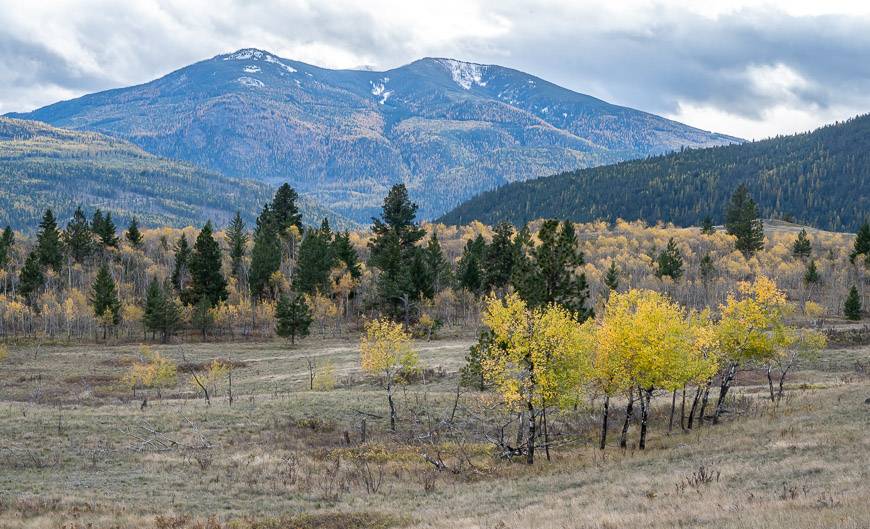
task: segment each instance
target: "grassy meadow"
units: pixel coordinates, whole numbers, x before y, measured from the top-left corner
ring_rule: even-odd
[[[723,423],[681,431],[678,414],[671,435],[667,434],[671,395],[656,394],[647,451],[634,448],[638,423],[632,423],[626,451],[615,445],[623,419],[623,403],[612,403],[610,443],[603,453],[596,446],[601,401],[589,394],[586,405],[552,415],[550,461],[543,457],[532,467],[498,457],[493,441],[502,427],[507,437],[516,435],[516,417],[505,413],[491,394],[457,388],[458,372],[473,338],[459,336],[415,343],[424,370],[397,391],[398,432],[390,433],[385,389],[360,371],[357,341],[310,338],[290,349],[284,342],[175,344],[150,347],[179,365],[176,385],[135,395],[120,381],[140,353],[140,345],[11,345],[0,374],[0,528],[154,528],[158,529],[406,527],[419,528],[655,528],[678,527],[743,528],[867,528],[870,518],[870,345],[830,346],[817,360],[800,365],[786,383],[787,395],[776,409],[770,404],[763,370],[741,371]],[[232,363],[232,405],[226,377],[209,384],[210,404],[189,378],[217,357]],[[327,391],[309,390],[309,359],[321,370],[332,365],[336,387]]]

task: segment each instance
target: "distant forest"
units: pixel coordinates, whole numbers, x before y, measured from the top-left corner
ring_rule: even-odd
[[[866,217],[870,200],[870,156],[867,149],[870,136],[870,115],[864,115],[811,132],[730,146],[690,150],[612,165],[576,171],[504,186],[471,199],[438,220],[450,224],[461,224],[476,220],[491,224],[503,220],[519,225],[537,218],[565,218],[582,222],[620,218],[654,223],[661,220],[684,226],[697,225],[707,216],[720,225],[730,193],[743,182],[757,201],[763,217],[785,219],[829,230],[854,231]]]

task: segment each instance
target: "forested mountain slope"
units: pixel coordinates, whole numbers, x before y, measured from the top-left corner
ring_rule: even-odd
[[[509,182],[677,150],[684,146],[699,147],[732,143],[738,139],[696,129],[658,116],[601,101],[513,69],[434,58],[423,59],[389,71],[330,70],[282,58],[261,50],[245,49],[190,65],[146,84],[101,92],[12,116],[42,121],[65,128],[97,131],[129,141],[154,154],[186,161],[221,174],[270,182],[287,181],[301,193],[359,221],[368,223],[392,183],[406,183],[424,218],[437,216],[476,194]]]
[[[854,231],[870,212],[870,114],[805,133],[736,145],[703,149],[690,149],[671,154],[595,168],[575,171],[504,186],[471,199],[439,219],[447,223],[465,223],[475,219],[487,223],[505,220],[518,224],[541,217],[569,218],[578,221],[598,219],[613,220],[618,217],[631,220],[640,219],[653,223],[662,220],[681,225],[693,225],[709,214],[717,224],[722,222],[724,207],[731,194],[741,182],[747,185],[765,217],[788,218],[824,229]]]
[[[127,142],[96,133],[65,130],[34,122],[0,117],[0,222],[27,231],[36,227],[46,207],[52,207],[60,220],[69,218],[77,205],[109,211],[124,225],[133,215],[144,225],[166,225],[175,226],[200,225],[210,218],[221,226],[239,209],[246,220],[252,222],[262,205],[272,197],[273,186],[260,182],[234,179],[150,154]],[[306,221],[317,224],[323,216],[329,216],[335,224],[349,226],[348,221],[308,199],[301,205]]]

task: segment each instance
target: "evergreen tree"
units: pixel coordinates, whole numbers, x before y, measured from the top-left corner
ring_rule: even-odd
[[[726,220],[725,225],[727,233],[736,237],[736,248],[748,258],[764,247],[764,238],[763,225],[759,217],[757,205],[750,195],[745,185],[741,184],[734,192],[727,207],[725,216]]]
[[[68,224],[63,235],[64,242],[71,257],[76,263],[82,263],[93,254],[95,242],[93,233],[85,216],[80,206],[75,211],[72,218]]]
[[[820,279],[815,260],[810,260],[808,264],[803,278],[804,282],[808,285],[813,285],[818,283]]]
[[[615,263],[615,259],[612,259],[609,267],[606,273],[604,278],[604,282],[610,291],[617,291],[619,284],[619,271]]]
[[[850,255],[850,261],[854,262],[859,255],[863,255],[865,260],[870,264],[870,222],[865,221],[861,226],[856,234],[853,250]]]
[[[682,255],[673,238],[670,238],[666,247],[659,255],[657,261],[657,266],[656,275],[660,278],[667,276],[671,278],[675,281],[679,280],[683,274],[683,260]]]
[[[701,233],[707,235],[711,235],[715,233],[715,228],[711,217],[708,215],[703,218],[701,225]]]
[[[415,218],[418,206],[410,201],[406,187],[402,184],[396,184],[391,189],[384,201],[381,217],[373,219],[373,239],[369,242],[370,254],[369,263],[380,271],[377,280],[378,296],[389,314],[394,318],[403,317],[406,324],[410,324],[410,319],[412,304],[420,298],[418,284],[410,273],[414,262],[420,249],[415,244],[425,236],[425,231],[416,223]]]
[[[338,261],[344,264],[354,279],[360,278],[362,272],[358,254],[356,250],[351,243],[349,234],[346,230],[344,233],[337,233],[334,238],[332,251]]]
[[[857,321],[861,319],[862,305],[860,296],[857,288],[853,285],[850,289],[844,305],[844,314],[847,319],[853,321]]]
[[[39,225],[39,230],[37,234],[36,247],[39,258],[39,262],[42,267],[49,267],[59,273],[63,263],[63,251],[60,233],[53,213],[51,209],[47,209]]]
[[[467,241],[457,267],[458,269],[458,280],[459,286],[476,295],[481,294],[484,288],[484,272],[482,268],[484,257],[487,251],[487,245],[485,239],[479,234],[475,239]]]
[[[556,220],[546,220],[537,234],[542,243],[533,250],[535,274],[540,278],[536,281],[540,288],[540,295],[525,301],[533,306],[537,306],[556,303],[577,314],[581,321],[593,316],[592,310],[585,307],[588,296],[588,286],[585,274],[576,270],[584,265],[584,257],[580,251],[573,224],[567,220],[560,226]]]
[[[492,242],[486,248],[482,267],[484,274],[484,290],[491,290],[496,289],[502,290],[509,284],[512,272],[514,255],[512,239],[515,227],[506,222],[501,222],[495,226]]]
[[[221,248],[213,236],[212,221],[208,221],[197,236],[189,262],[189,268],[191,276],[191,283],[189,300],[191,304],[198,305],[203,299],[207,300],[209,307],[213,307],[221,301],[225,301],[228,296],[226,280],[221,272]]]
[[[805,229],[801,229],[796,240],[793,244],[792,251],[795,257],[803,259],[808,258],[812,252],[812,244],[808,237]]]
[[[266,205],[257,220],[257,225],[254,232],[253,247],[251,253],[251,265],[248,278],[252,297],[255,301],[266,295],[273,297],[274,293],[266,291],[273,273],[279,270],[281,262],[281,245],[276,226],[272,214],[270,205]]]
[[[29,253],[19,274],[19,281],[18,292],[30,306],[34,302],[35,296],[42,287],[44,283],[44,276],[39,261],[39,252],[35,249]]]
[[[514,239],[513,250],[511,284],[519,296],[532,306],[539,302],[541,290],[539,283],[540,278],[535,272],[535,267],[532,258],[532,254],[534,249],[529,228],[526,224],[519,231]]]
[[[493,333],[489,330],[485,330],[480,333],[478,342],[470,347],[469,351],[465,358],[465,365],[461,368],[460,377],[460,383],[464,386],[473,388],[479,391],[483,391],[487,388],[482,361],[493,340]]]
[[[156,278],[152,278],[146,291],[143,319],[145,328],[153,333],[160,332],[162,341],[167,342],[170,335],[180,326],[180,309],[171,294],[170,289],[159,284]]]
[[[298,199],[298,195],[295,190],[286,183],[284,183],[277,190],[272,202],[270,210],[275,229],[277,233],[282,234],[292,226],[302,229],[302,217],[296,204]]]
[[[9,261],[14,244],[14,232],[8,224],[0,237],[0,269],[5,269]]]
[[[103,338],[106,339],[107,328],[109,324],[116,325],[120,324],[121,308],[121,304],[118,296],[116,287],[111,275],[107,264],[103,263],[99,268],[93,284],[90,298],[90,302],[93,308],[95,316],[103,322]]]
[[[337,262],[333,252],[332,235],[328,223],[325,218],[320,229],[307,229],[299,248],[298,258],[293,275],[293,287],[295,291],[310,294],[317,292],[330,293],[330,272]]]
[[[308,336],[310,324],[312,323],[312,319],[309,308],[303,296],[298,294],[290,297],[282,293],[278,300],[276,311],[276,332],[279,336],[290,339],[291,345],[295,344],[296,337],[303,337]]]
[[[214,325],[214,318],[211,309],[211,304],[207,297],[203,297],[195,304],[191,319],[191,323],[193,327],[200,330],[204,341],[207,337],[208,331],[211,330]]]
[[[119,240],[117,236],[117,229],[109,211],[104,216],[98,208],[92,217],[91,228],[92,232],[96,235],[99,241],[104,248],[112,247],[117,248],[119,244]]]
[[[229,246],[230,266],[230,271],[232,276],[239,280],[241,279],[243,264],[243,259],[245,255],[248,239],[248,235],[245,230],[245,225],[242,219],[239,211],[237,211],[227,230],[227,241]]]
[[[441,291],[449,285],[451,280],[451,269],[450,264],[445,258],[436,233],[433,231],[423,252],[423,259],[425,266],[426,279],[428,282],[427,290],[434,295]]]
[[[129,244],[134,248],[139,249],[142,245],[144,241],[144,238],[139,229],[137,221],[135,217],[130,221],[127,231],[125,233],[125,237]]]
[[[700,275],[705,286],[709,283],[715,273],[715,267],[712,258],[708,252],[702,258],[700,262],[699,269]]]
[[[171,281],[176,291],[180,293],[185,291],[187,287],[187,283],[189,279],[189,263],[191,256],[191,249],[187,240],[186,236],[183,232],[180,238],[175,245],[174,258],[174,266]]]

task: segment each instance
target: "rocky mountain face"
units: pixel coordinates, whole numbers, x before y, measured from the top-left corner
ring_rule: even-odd
[[[406,182],[424,217],[434,217],[474,195],[506,183],[692,147],[703,147],[739,142],[736,138],[707,132],[634,109],[613,105],[510,68],[429,57],[386,72],[326,69],[286,59],[261,50],[245,49],[199,62],[142,85],[106,91],[54,104],[16,117],[47,122],[58,127],[94,131],[130,141],[152,154],[182,160],[225,175],[274,183],[287,180],[301,193],[363,223],[376,211],[391,184]]]

